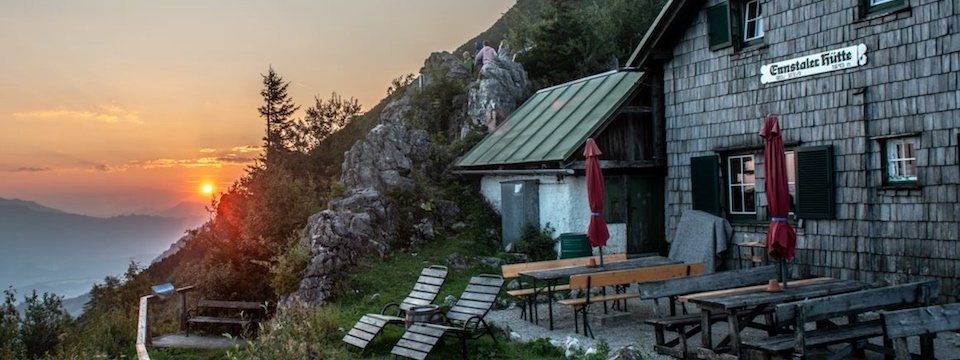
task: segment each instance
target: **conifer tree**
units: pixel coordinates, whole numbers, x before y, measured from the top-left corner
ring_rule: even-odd
[[[15,306],[15,292],[11,289],[6,289],[4,292],[5,301],[0,306],[0,359],[18,359],[23,357],[21,341],[18,334],[20,322],[19,314]]]
[[[315,104],[306,109],[303,121],[299,122],[297,128],[297,149],[305,153],[315,148],[332,133],[342,128],[351,120],[360,114],[361,106],[356,98],[351,97],[346,99],[334,91],[328,100],[323,100],[315,96]]]
[[[45,292],[41,298],[34,290],[31,296],[25,296],[26,311],[20,329],[20,337],[28,358],[34,359],[43,357],[49,354],[55,354],[62,335],[69,319],[63,307],[62,297]]]
[[[260,115],[266,122],[266,135],[264,139],[266,143],[265,165],[269,168],[279,161],[278,156],[286,152],[291,145],[293,135],[291,130],[294,125],[292,116],[299,108],[287,94],[287,88],[291,82],[285,82],[281,76],[275,72],[271,65],[266,75],[261,74],[264,87],[260,93],[264,100],[263,105],[258,108]]]

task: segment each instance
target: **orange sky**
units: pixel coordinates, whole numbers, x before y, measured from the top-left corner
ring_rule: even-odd
[[[102,0],[0,1],[0,197],[28,199],[72,212],[102,216],[130,213],[147,208],[163,209],[182,201],[209,202],[198,190],[203,181],[212,181],[221,190],[239,177],[248,160],[256,157],[263,133],[263,123],[255,110],[260,104],[261,75],[271,65],[291,84],[289,91],[297,104],[310,105],[315,94],[326,99],[332,91],[358,98],[366,110],[384,96],[392,78],[417,71],[431,51],[451,50],[490,26],[515,0],[454,1],[450,0],[367,0],[345,1],[303,0],[175,0],[153,1]]]

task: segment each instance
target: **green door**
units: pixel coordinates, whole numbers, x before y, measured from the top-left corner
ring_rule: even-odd
[[[668,249],[664,235],[664,185],[662,177],[654,176],[630,176],[626,178],[627,186],[627,254],[653,254],[666,255]]]

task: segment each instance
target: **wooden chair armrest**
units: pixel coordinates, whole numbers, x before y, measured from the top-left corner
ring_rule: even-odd
[[[390,308],[395,307],[396,309],[396,316],[402,317],[404,314],[404,310],[400,309],[399,304],[395,303],[389,303],[383,307],[380,313],[382,315],[388,315],[387,313]]]

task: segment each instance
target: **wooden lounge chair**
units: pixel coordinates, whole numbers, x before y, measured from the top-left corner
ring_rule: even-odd
[[[342,341],[364,350],[370,342],[382,331],[383,327],[389,324],[403,324],[406,318],[406,312],[417,306],[430,305],[438,295],[440,289],[445,281],[448,270],[445,266],[434,265],[423,269],[412,291],[401,303],[386,304],[379,314],[365,314],[344,337]]]
[[[439,324],[425,323],[415,323],[408,328],[391,352],[393,355],[421,360],[425,358],[444,335],[459,337],[461,345],[463,358],[467,359],[466,346],[467,339],[476,339],[488,333],[496,342],[496,337],[483,319],[496,300],[504,281],[502,277],[498,275],[483,274],[473,277],[458,302],[444,314]]]

